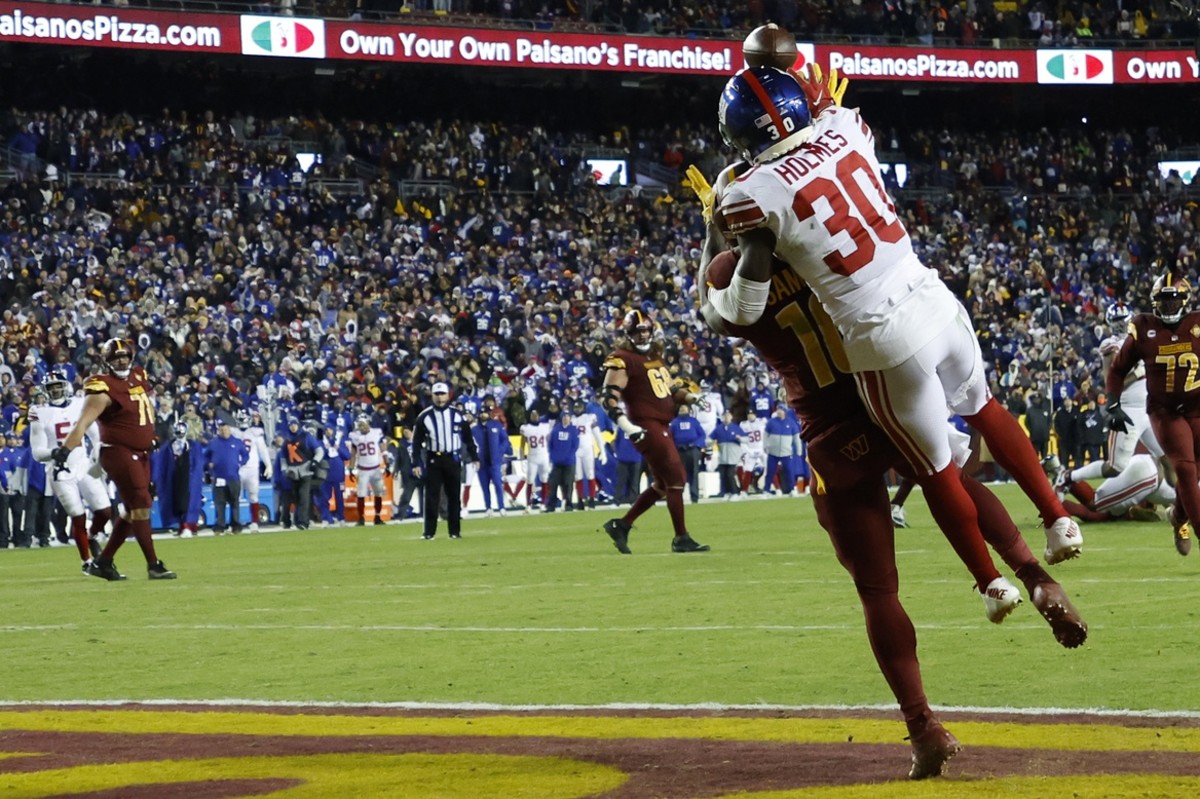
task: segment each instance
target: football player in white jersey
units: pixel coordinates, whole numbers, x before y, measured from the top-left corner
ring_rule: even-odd
[[[1109,431],[1106,460],[1089,463],[1073,469],[1063,468],[1055,455],[1048,459],[1047,471],[1060,494],[1068,492],[1073,483],[1102,477],[1112,478],[1122,474],[1130,464],[1138,443],[1142,443],[1148,452],[1161,464],[1168,484],[1174,485],[1174,471],[1150,425],[1147,409],[1147,385],[1144,364],[1140,363],[1125,377],[1125,387],[1121,394],[1120,404],[1131,420],[1126,431]],[[1116,302],[1106,309],[1105,316],[1110,334],[1101,341],[1099,348],[1102,360],[1102,374],[1107,374],[1114,358],[1128,335],[1128,324],[1134,313],[1124,302]]]
[[[369,492],[374,498],[374,524],[379,525],[385,524],[382,515],[383,500],[385,492],[383,461],[387,446],[383,432],[380,428],[371,426],[370,418],[364,414],[357,417],[354,430],[348,435],[351,451],[350,470],[357,470],[357,486],[356,490],[358,517],[357,526],[363,526],[365,522],[365,499]]]
[[[709,380],[704,380],[699,383],[700,395],[705,402],[697,403],[693,410],[693,414],[704,431],[706,438],[710,437],[717,424],[721,419],[725,410],[724,400],[720,391],[714,389],[713,385]],[[702,403],[705,407],[701,407]]]
[[[63,371],[51,370],[44,383],[48,404],[30,407],[28,412],[31,454],[37,461],[47,464],[46,472],[51,488],[70,520],[72,536],[76,543],[85,576],[94,550],[99,551],[96,536],[103,531],[111,516],[111,501],[101,476],[97,460],[87,453],[99,453],[99,433],[97,425],[93,423],[86,432],[86,445],[72,450],[64,467],[55,467],[52,462],[52,452],[62,445],[80,417],[84,402],[83,397],[71,397],[71,385]],[[86,512],[89,508],[93,514],[90,534],[87,528]]]
[[[271,480],[273,476],[273,457],[265,439],[265,433],[261,427],[254,424],[249,414],[243,411],[236,414],[237,428],[232,435],[242,441],[248,453],[248,461],[239,469],[239,478],[246,494],[250,509],[250,523],[247,529],[250,533],[259,532],[258,520],[260,516],[260,465],[264,473],[265,479]]]
[[[812,289],[843,340],[848,363],[868,411],[913,466],[939,526],[970,569],[980,592],[1014,605],[1020,601],[1018,589],[996,570],[984,541],[976,511],[961,480],[944,422],[947,406],[981,432],[997,460],[1037,505],[1047,534],[1046,560],[1053,564],[1080,554],[1083,536],[1044,476],[1034,449],[1012,415],[989,394],[980,348],[966,310],[938,276],[918,260],[905,227],[885,190],[872,132],[856,111],[838,105],[833,91],[818,80],[766,67],[753,67],[739,72],[725,86],[718,109],[721,134],[751,165],[745,173],[732,177],[726,169],[714,190],[717,226],[740,250],[736,272],[728,287],[710,290],[699,280],[702,310],[710,327],[723,331],[725,319],[744,326],[758,321],[768,303],[773,259],[777,255]],[[803,346],[805,333],[793,319],[778,317],[780,328],[793,330]]]
[[[1176,490],[1166,481],[1161,463],[1149,454],[1137,454],[1132,456],[1126,466],[1120,473],[1105,480],[1095,489],[1081,480],[1066,483],[1064,487],[1079,503],[1068,500],[1064,502],[1069,511],[1085,521],[1098,522],[1126,520],[1143,521],[1157,521],[1161,518],[1157,510],[1144,504],[1148,503],[1153,506],[1173,506],[1176,500]]]
[[[545,499],[544,494],[550,476],[551,466],[547,442],[552,427],[552,423],[541,421],[539,412],[535,409],[530,411],[529,422],[520,427],[526,458],[526,493],[525,512],[529,513],[531,508],[541,504]]]
[[[740,424],[746,438],[742,443],[741,473],[741,486],[743,496],[753,487],[756,493],[761,493],[762,489],[757,486],[758,478],[765,473],[766,463],[765,438],[766,419],[758,417],[753,409],[749,409],[747,419]]]
[[[579,442],[576,454],[576,492],[581,508],[585,502],[588,508],[595,508],[595,496],[598,486],[595,476],[598,450],[600,463],[604,465],[607,461],[606,447],[595,414],[586,412],[586,403],[581,399],[575,401],[573,407],[572,422],[579,432]]]

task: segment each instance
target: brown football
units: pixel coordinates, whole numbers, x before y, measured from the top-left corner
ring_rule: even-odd
[[[725,250],[717,255],[710,261],[705,274],[705,279],[713,288],[722,289],[728,287],[737,265],[738,259],[735,253],[731,250]]]
[[[748,66],[771,66],[785,71],[791,68],[797,60],[798,52],[795,37],[772,22],[753,30],[745,39],[743,45],[743,56]]]

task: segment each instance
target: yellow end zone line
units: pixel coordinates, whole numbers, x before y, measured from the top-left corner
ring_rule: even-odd
[[[333,715],[97,709],[75,710],[0,711],[0,730],[151,734],[220,734],[290,736],[413,736],[552,737],[593,739],[658,738],[763,741],[798,743],[900,743],[906,733],[900,720],[783,718],[779,719],[680,717],[665,718],[553,715],[409,716]],[[1109,724],[1059,724],[953,721],[946,724],[965,745],[1083,751],[1149,751],[1200,752],[1200,727],[1125,727]]]

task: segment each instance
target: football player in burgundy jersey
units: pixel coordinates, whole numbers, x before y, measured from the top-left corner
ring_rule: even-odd
[[[1200,496],[1196,460],[1200,453],[1200,381],[1196,378],[1200,367],[1200,311],[1188,311],[1191,287],[1186,278],[1178,278],[1168,272],[1157,278],[1151,290],[1152,313],[1139,313],[1130,322],[1128,335],[1114,358],[1106,377],[1110,430],[1126,432],[1133,422],[1120,406],[1126,375],[1140,363],[1145,364],[1147,392],[1146,407],[1154,433],[1176,473],[1176,501],[1171,514],[1176,550],[1185,557],[1191,550],[1191,525],[1200,519]]]
[[[110,373],[92,375],[84,383],[85,400],[79,419],[62,445],[54,450],[52,458],[57,465],[65,464],[72,450],[80,446],[88,426],[97,421],[100,433],[100,464],[115,484],[124,507],[124,513],[115,523],[113,532],[99,557],[93,559],[88,574],[113,581],[126,579],[113,564],[113,556],[131,533],[136,538],[146,559],[149,579],[175,579],[175,573],[167,569],[156,555],[150,527],[151,498],[150,487],[150,453],[154,445],[155,408],[144,369],[133,365],[133,345],[128,340],[113,338],[102,344],[102,357]]]
[[[634,521],[665,496],[674,531],[671,551],[680,553],[709,551],[710,547],[696,542],[685,527],[683,492],[686,482],[685,470],[670,435],[669,424],[675,418],[677,405],[699,403],[702,397],[677,384],[662,358],[660,345],[653,340],[654,323],[639,310],[632,310],[625,316],[623,326],[626,338],[602,364],[605,371],[603,403],[609,415],[644,457],[652,472],[653,480],[649,487],[638,496],[624,517],[609,519],[603,527],[620,553],[629,555],[628,537]]]
[[[723,322],[721,332],[746,338],[779,374],[789,402],[801,420],[815,485],[812,493],[818,518],[830,537],[840,562],[851,573],[864,610],[868,637],[880,669],[896,696],[908,728],[913,749],[911,779],[939,776],[947,760],[959,750],[959,743],[938,721],[925,696],[916,650],[916,631],[899,600],[893,529],[884,475],[890,467],[905,473],[911,467],[886,434],[872,422],[849,373],[839,334],[808,286],[784,263],[777,259],[772,269],[767,308],[758,321],[744,327]],[[1086,641],[1087,627],[1059,584],[1043,570],[999,500],[975,480],[964,475],[962,481],[978,510],[982,533],[1026,586],[1034,604],[1050,624],[1058,642],[1072,649]],[[697,281],[713,285],[728,285],[738,258],[724,250],[724,240],[711,223]]]

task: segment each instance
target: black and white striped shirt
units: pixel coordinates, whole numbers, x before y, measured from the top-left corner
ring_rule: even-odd
[[[429,454],[450,454],[458,457],[465,443],[471,460],[478,460],[476,443],[472,435],[466,418],[462,412],[450,405],[440,409],[435,406],[430,406],[419,413],[414,426],[413,451],[414,461],[425,462]]]

